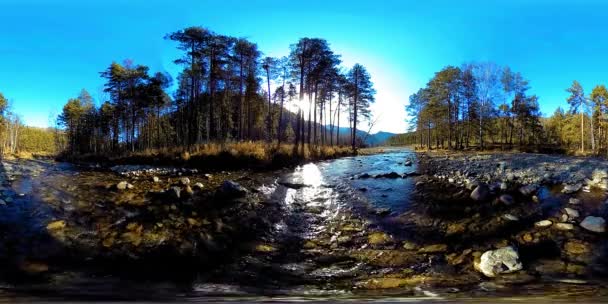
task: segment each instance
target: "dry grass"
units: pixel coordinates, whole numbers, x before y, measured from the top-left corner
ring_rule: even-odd
[[[144,151],[111,156],[82,155],[70,160],[83,161],[90,161],[116,163],[171,165],[180,165],[210,170],[238,169],[247,168],[270,169],[294,165],[307,161],[335,158],[345,156],[354,155],[350,147],[340,146],[313,146],[305,145],[303,151],[301,146],[296,152],[293,144],[283,144],[279,145],[275,142],[271,143],[260,141],[248,141],[244,142],[212,143],[197,145],[189,149],[177,148],[150,149]]]

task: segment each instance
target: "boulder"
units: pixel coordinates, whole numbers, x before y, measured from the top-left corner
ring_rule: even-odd
[[[591,216],[587,216],[580,224],[580,226],[589,231],[600,233],[601,233],[605,232],[606,228],[606,226],[604,218],[600,217]]]
[[[495,277],[502,274],[515,272],[521,270],[523,266],[519,259],[518,253],[512,246],[508,246],[495,250],[487,251],[481,255],[479,261],[475,263],[475,268],[486,276],[489,277]]]
[[[237,183],[233,181],[229,180],[223,182],[218,191],[218,194],[223,197],[228,198],[237,198],[244,197],[247,193],[248,192],[244,187]]]
[[[513,204],[514,202],[514,200],[512,196],[507,194],[504,194],[500,196],[499,200],[504,204],[508,206]]]
[[[592,186],[605,190],[607,190],[608,188],[608,172],[607,170],[599,169],[595,169],[592,174],[592,179],[589,184]]]
[[[489,189],[487,185],[482,183],[477,186],[472,192],[470,196],[473,200],[477,201],[481,201],[486,200],[490,193]]]

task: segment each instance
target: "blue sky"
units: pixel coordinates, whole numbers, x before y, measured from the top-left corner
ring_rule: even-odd
[[[579,80],[588,93],[594,85],[608,82],[608,1],[519,0],[507,1],[379,1],[241,1],[231,0],[213,1],[199,0],[187,1],[123,0],[90,1],[54,0],[0,0],[0,91],[13,102],[13,108],[29,125],[48,126],[50,117],[58,114],[67,99],[76,95],[84,87],[96,98],[104,85],[98,74],[112,62],[131,58],[135,63],[147,65],[154,71],[167,71],[175,75],[178,69],[171,61],[179,55],[172,42],[162,40],[165,34],[187,26],[200,25],[222,34],[248,38],[257,43],[265,55],[278,56],[288,55],[290,45],[303,36],[326,38],[336,53],[341,54],[345,67],[358,62],[368,67],[378,93],[373,115],[380,117],[375,130],[402,132],[405,128],[403,108],[409,96],[428,81],[441,67],[475,61],[493,61],[501,65],[508,65],[531,81],[532,92],[540,97],[541,110],[549,116],[557,106],[566,106],[566,89],[574,79]]]

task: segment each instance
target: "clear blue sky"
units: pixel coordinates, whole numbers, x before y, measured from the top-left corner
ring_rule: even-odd
[[[150,66],[152,71],[165,70],[175,75],[177,69],[171,61],[179,55],[171,42],[162,40],[165,34],[187,26],[200,25],[223,34],[248,38],[257,43],[262,51],[271,56],[287,55],[290,45],[303,36],[326,38],[348,67],[357,61],[367,67],[378,91],[374,114],[381,118],[376,130],[402,132],[405,128],[403,107],[411,94],[426,83],[433,74],[444,66],[473,61],[492,61],[520,72],[530,81],[533,93],[539,95],[542,111],[548,115],[559,105],[565,106],[566,90],[574,78],[579,80],[588,93],[595,84],[608,82],[608,1],[575,0],[453,1],[356,1],[284,1],[238,1],[234,0],[206,1],[107,0],[103,1],[61,0],[0,0],[0,91],[13,102],[13,109],[30,125],[47,126],[50,115],[56,115],[68,98],[76,96],[81,88],[86,88],[97,98],[103,84],[98,74],[113,61],[128,59]]]

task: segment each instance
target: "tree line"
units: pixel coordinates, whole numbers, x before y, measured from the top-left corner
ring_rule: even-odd
[[[542,139],[542,129],[541,116],[537,96],[527,94],[529,83],[519,72],[514,72],[508,67],[502,67],[492,63],[471,63],[459,67],[448,66],[436,73],[426,86],[410,96],[406,111],[409,118],[409,126],[416,135],[413,139],[421,146],[455,149],[462,149],[474,146],[483,149],[489,144],[510,148],[516,145],[526,145],[539,143]]]
[[[374,100],[375,93],[370,75],[362,65],[358,64],[347,70],[341,66],[340,55],[333,53],[327,40],[316,38],[302,38],[290,46],[290,53],[282,58],[264,57],[256,44],[246,39],[221,35],[202,27],[189,27],[169,34],[163,38],[173,42],[182,55],[173,62],[183,68],[175,79],[163,72],[150,73],[149,68],[129,60],[120,63],[114,62],[100,74],[106,81],[99,105],[95,104],[90,94],[84,89],[78,96],[67,101],[58,120],[67,133],[68,140],[67,151],[76,154],[92,153],[101,154],[179,147],[190,149],[204,143],[251,140],[294,144],[294,151],[304,151],[305,146],[335,145],[350,144],[354,150],[360,144],[355,131],[361,122],[370,118],[369,106]],[[349,123],[348,144],[340,131],[340,122],[346,118]]]
[[[566,151],[578,150],[595,154],[608,153],[608,91],[604,85],[596,85],[589,95],[585,94],[581,84],[575,80],[567,90],[569,109],[565,110],[560,107],[549,117],[543,117],[540,111],[537,96],[528,94],[530,87],[529,82],[518,72],[514,72],[507,66],[502,67],[492,62],[463,64],[459,67],[449,66],[436,73],[426,86],[410,96],[408,104],[405,109],[408,118],[409,132],[390,139],[389,144],[415,144],[429,148],[469,149],[500,148],[505,149],[539,146]]]

